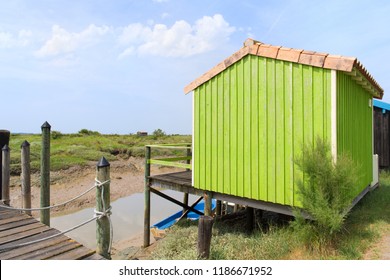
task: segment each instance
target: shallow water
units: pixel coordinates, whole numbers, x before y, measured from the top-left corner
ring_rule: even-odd
[[[113,241],[115,242],[126,239],[130,239],[136,235],[143,233],[144,213],[144,193],[137,193],[130,196],[119,199],[111,203],[112,209],[112,213],[111,218],[113,226]],[[51,218],[50,223],[53,228],[63,231],[75,226],[93,217],[94,213],[94,208],[87,208],[71,214]],[[182,209],[181,207],[162,198],[154,194],[151,194],[151,225]],[[94,221],[66,234],[68,236],[89,248],[96,249],[96,222]],[[169,190],[162,191],[162,192],[180,201],[183,199],[183,193]],[[189,204],[193,203],[198,197],[189,195]]]

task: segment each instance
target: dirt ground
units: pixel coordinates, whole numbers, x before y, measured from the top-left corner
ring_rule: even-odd
[[[76,166],[69,169],[51,173],[51,192],[50,196],[51,205],[59,204],[76,196],[93,186],[96,175],[96,162],[92,162],[86,166]],[[143,192],[144,184],[144,159],[131,157],[127,160],[119,160],[111,162],[110,170],[111,174],[111,182],[110,187],[111,197],[111,201],[137,193]],[[113,259],[148,259],[150,254],[154,247],[155,243],[145,250],[141,249],[143,241],[142,236],[137,236],[126,240],[122,240],[113,244]],[[95,206],[95,189],[84,196],[64,206],[57,208],[51,209],[51,215],[56,216],[78,211],[84,208]],[[386,260],[390,260],[390,228],[375,245],[364,254],[363,258],[367,260],[377,259]],[[10,197],[12,207],[21,207],[21,185],[19,176],[12,176],[11,180]],[[39,189],[40,179],[38,174],[32,174],[31,178],[32,190],[32,207],[39,207],[40,187]],[[167,167],[156,167],[152,166],[152,174],[157,174],[176,171],[175,169]],[[39,212],[34,212],[33,216],[38,217]]]

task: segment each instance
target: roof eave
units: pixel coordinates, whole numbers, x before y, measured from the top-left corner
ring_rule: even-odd
[[[204,83],[220,73],[233,64],[244,57],[249,54],[269,58],[286,61],[328,69],[343,71],[349,74],[375,97],[381,99],[383,96],[383,90],[375,80],[363,66],[355,57],[349,57],[333,55],[328,54],[297,49],[286,48],[279,46],[268,45],[258,41],[248,38],[244,43],[244,47],[239,50],[235,53],[189,84],[183,89],[186,94],[192,91]]]

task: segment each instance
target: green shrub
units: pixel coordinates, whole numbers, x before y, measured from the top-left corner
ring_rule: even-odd
[[[303,173],[303,179],[297,180],[298,194],[302,207],[315,221],[307,225],[305,220],[300,217],[297,209],[296,213],[298,217],[295,222],[298,225],[306,224],[307,228],[310,233],[307,237],[313,242],[313,238],[322,243],[331,240],[335,234],[341,231],[353,199],[353,193],[350,191],[355,188],[359,178],[358,168],[349,156],[345,155],[339,156],[335,162],[332,157],[329,144],[318,138],[315,144],[304,145],[302,155],[295,163]]]

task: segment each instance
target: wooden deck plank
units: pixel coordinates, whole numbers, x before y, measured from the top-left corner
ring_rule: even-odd
[[[4,243],[1,241],[8,236],[13,236],[16,234],[25,232],[46,226],[40,223],[33,223],[31,224],[23,225],[17,228],[13,228],[6,230],[4,230],[0,232],[0,244]]]
[[[10,218],[6,219],[0,219],[0,225],[4,225],[10,223],[16,222],[17,221],[26,220],[30,220],[31,218],[30,216],[26,215],[21,215],[19,216],[14,216]]]
[[[57,258],[55,257],[62,254],[65,252],[71,251],[78,248],[82,246],[82,245],[71,239],[64,241],[54,245],[42,248],[36,251],[13,258],[11,259],[17,259],[22,260],[20,259],[37,260],[43,260],[51,258]]]
[[[72,250],[53,257],[47,258],[47,259],[66,260],[77,260],[82,259],[94,254],[95,252],[85,247],[79,247]]]
[[[27,214],[23,214],[18,211],[9,211],[5,212],[1,212],[0,216],[0,220],[9,219],[7,218],[17,217],[19,215],[25,215]]]
[[[32,241],[37,240],[39,235],[39,239],[45,238],[53,235],[59,233],[59,231],[55,229],[51,229],[37,235],[32,235],[21,239],[15,240],[5,244],[1,244],[0,246],[0,250],[1,252],[5,251],[9,251],[8,247],[17,245],[25,243]]]
[[[63,235],[50,239],[45,242],[40,242],[29,245],[24,246],[12,249],[12,250],[5,251],[0,253],[0,259],[8,259],[24,255],[35,251],[35,252],[43,248],[49,247],[70,239],[70,238],[64,235]]]
[[[50,229],[50,228],[42,224],[40,224],[40,227],[26,231],[17,233],[13,235],[9,236],[6,236],[2,238],[0,238],[0,245],[10,242],[18,240],[31,236],[36,235]]]
[[[5,223],[7,224],[0,225],[0,232],[12,229],[21,227],[26,225],[35,224],[33,223],[38,223],[38,221],[34,219],[23,219],[21,220],[16,221],[9,223]]]

